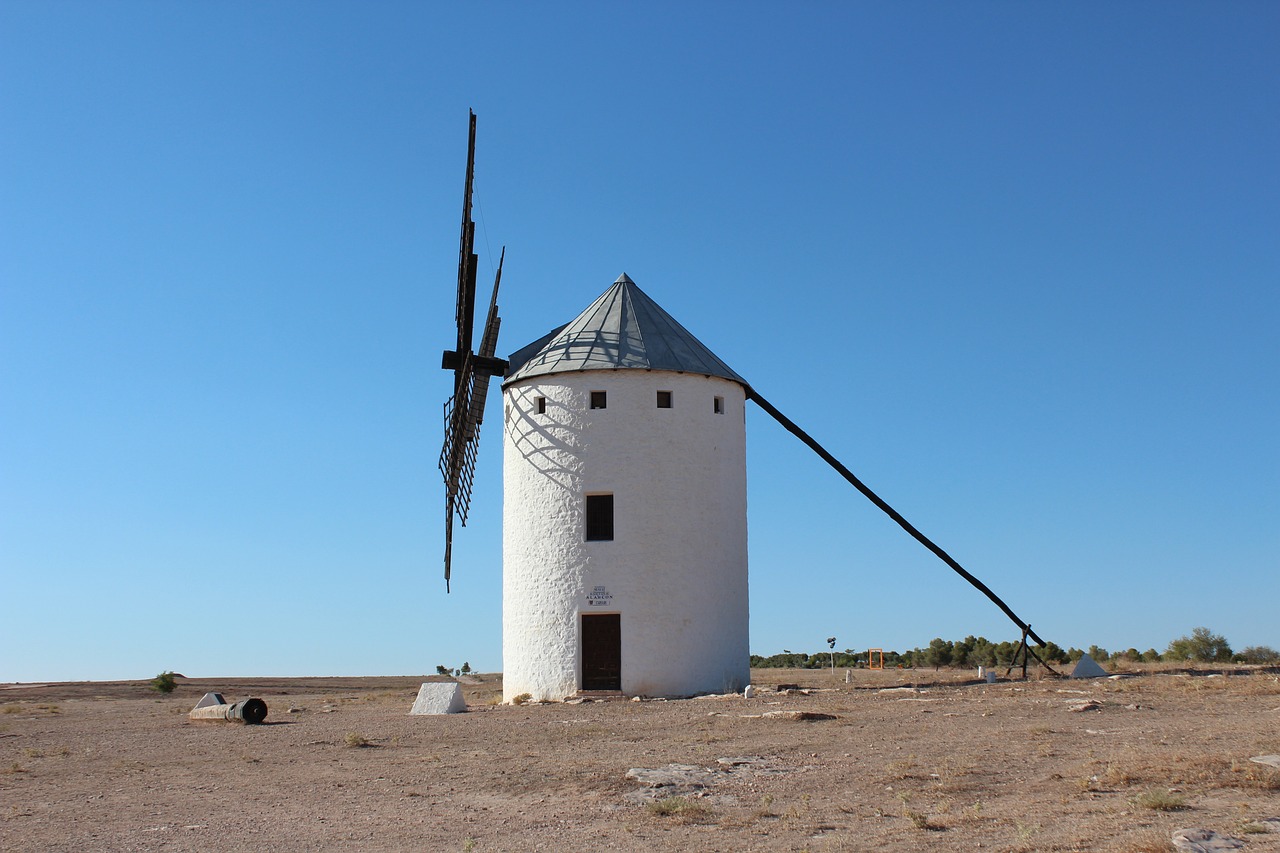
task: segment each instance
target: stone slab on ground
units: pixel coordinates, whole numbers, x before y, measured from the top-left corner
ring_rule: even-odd
[[[716,781],[716,772],[696,765],[678,764],[669,764],[665,767],[652,769],[642,768],[631,768],[626,771],[625,778],[651,788],[669,787],[683,791],[706,787]]]
[[[1280,755],[1261,755],[1259,756],[1251,757],[1250,761],[1272,767],[1276,768],[1280,768]]]
[[[1220,834],[1214,831],[1201,828],[1188,828],[1175,831],[1172,836],[1172,844],[1178,850],[1187,853],[1217,853],[1223,851],[1239,849],[1244,846],[1244,842],[1237,838]]]
[[[831,720],[837,719],[836,715],[817,712],[794,710],[778,710],[766,712],[761,715],[763,718],[782,719],[801,722],[807,722]]]
[[[457,683],[422,683],[409,715],[439,715],[466,712],[466,705],[462,695],[461,686]]]

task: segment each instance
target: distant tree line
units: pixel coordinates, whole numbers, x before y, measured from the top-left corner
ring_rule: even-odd
[[[460,668],[455,669],[442,665],[437,665],[436,670],[437,674],[447,676],[456,676],[469,674],[472,671],[469,662],[464,662]]]
[[[1252,646],[1235,653],[1224,636],[1215,634],[1207,628],[1197,627],[1188,635],[1173,639],[1162,653],[1153,648],[1142,651],[1132,648],[1112,652],[1095,644],[1083,649],[1071,647],[1064,650],[1051,641],[1044,647],[1033,647],[1037,655],[1050,664],[1073,664],[1086,654],[1098,662],[1176,662],[1274,664],[1280,663],[1280,653],[1268,646]],[[935,638],[924,648],[915,648],[903,652],[883,650],[885,668],[997,667],[1011,665],[1020,643],[1009,641],[993,642],[985,638],[969,635],[962,640],[952,641]],[[842,651],[822,651],[810,654],[787,651],[769,656],[751,655],[751,666],[761,668],[773,667],[817,669],[833,667],[847,669],[868,667],[869,663],[867,652],[847,649]]]

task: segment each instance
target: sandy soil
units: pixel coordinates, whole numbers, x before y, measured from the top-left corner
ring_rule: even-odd
[[[1147,673],[1119,680],[976,683],[966,673],[858,672],[852,685],[823,672],[759,670],[756,684],[797,683],[811,691],[686,700],[501,706],[499,676],[482,676],[464,689],[469,713],[435,717],[407,716],[419,684],[437,677],[182,680],[175,694],[160,697],[141,682],[0,686],[0,850],[521,850],[1058,850],[1165,851],[1176,828],[1203,827],[1242,838],[1247,852],[1280,851],[1280,833],[1257,821],[1280,817],[1280,771],[1249,761],[1250,756],[1280,753],[1280,674],[1244,668],[1223,673]],[[188,721],[187,712],[206,690],[219,690],[230,700],[261,696],[271,709],[263,726]],[[700,788],[652,789],[626,778],[630,768],[664,768],[673,763]],[[813,722],[763,714],[796,710],[835,717]],[[1092,698],[1095,710],[1069,710]]]

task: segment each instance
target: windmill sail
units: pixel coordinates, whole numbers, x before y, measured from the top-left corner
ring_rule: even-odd
[[[478,257],[474,252],[475,224],[471,217],[475,154],[476,116],[471,113],[460,239],[456,311],[457,349],[443,352],[442,367],[454,371],[454,393],[444,406],[444,442],[438,463],[445,485],[445,578],[448,591],[451,574],[453,521],[456,516],[465,527],[471,500],[480,431],[490,378],[505,372],[507,363],[494,357],[500,323],[497,300],[505,252],[505,246],[499,263],[478,354],[472,351]]]

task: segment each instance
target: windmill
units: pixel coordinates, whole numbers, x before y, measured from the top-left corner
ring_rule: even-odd
[[[495,357],[500,322],[497,301],[505,252],[502,248],[478,352],[473,350],[473,338],[478,256],[473,252],[475,224],[471,217],[475,157],[476,115],[470,112],[468,155],[465,178],[458,267],[456,312],[457,334],[456,349],[443,352],[442,368],[454,372],[454,391],[444,406],[445,438],[438,465],[444,479],[446,499],[444,574],[447,592],[450,585],[453,523],[455,516],[466,526],[473,485],[480,429],[482,423],[490,378],[506,373],[507,361]]]
[[[445,408],[445,441],[440,464],[446,486],[446,583],[450,576],[453,517],[466,522],[488,380],[502,375],[506,425],[504,432],[504,692],[542,699],[564,698],[579,689],[627,690],[653,695],[736,690],[747,656],[745,442],[744,417],[719,417],[752,401],[802,441],[907,532],[992,601],[1021,629],[1024,676],[1030,639],[1046,645],[998,596],[898,513],[815,440],[769,402],[635,285],[625,273],[577,318],[502,360],[496,357],[498,271],[479,351],[472,351],[476,256],[472,252],[471,190],[474,165],[475,117],[472,113],[459,259],[456,350],[445,352],[442,366],[455,372],[454,394]],[[696,682],[684,676],[698,667],[717,673]],[[718,521],[714,531],[701,523],[709,511]],[[637,666],[640,657],[662,663]],[[706,651],[695,661],[692,648]]]

